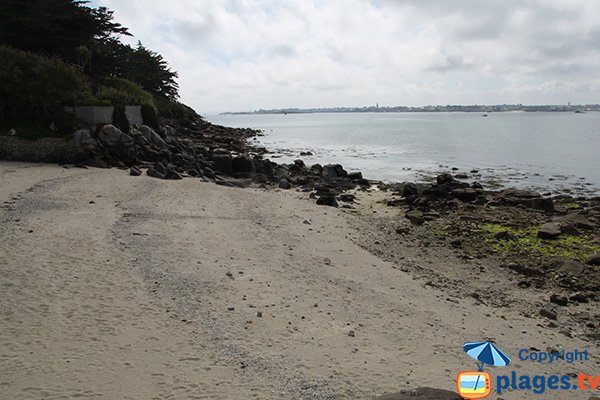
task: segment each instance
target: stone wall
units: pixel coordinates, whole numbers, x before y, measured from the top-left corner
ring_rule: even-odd
[[[34,162],[67,163],[73,163],[85,160],[90,157],[90,152],[82,147],[79,142],[73,139],[66,141],[60,138],[43,138],[34,141],[12,136],[0,136],[0,159],[8,160]]]

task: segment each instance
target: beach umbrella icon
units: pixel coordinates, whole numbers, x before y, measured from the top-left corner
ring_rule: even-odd
[[[507,366],[512,360],[493,343],[488,341],[486,342],[468,342],[464,344],[463,349],[469,356],[479,361],[478,367],[480,371],[483,371],[484,364],[495,366]]]

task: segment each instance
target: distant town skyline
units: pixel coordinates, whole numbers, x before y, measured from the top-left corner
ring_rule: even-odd
[[[202,112],[239,111],[280,108],[336,107],[342,105],[357,107],[367,104],[421,106],[429,104],[594,104],[600,102],[600,42],[600,2],[579,0],[497,1],[460,0],[452,2],[441,0],[410,1],[406,0],[317,0],[262,1],[220,0],[162,2],[155,0],[93,0],[91,6],[103,5],[115,11],[115,20],[130,28],[133,44],[139,40],[162,54],[179,74],[182,100]]]

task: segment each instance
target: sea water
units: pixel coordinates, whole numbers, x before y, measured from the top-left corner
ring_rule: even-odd
[[[271,153],[266,156],[277,162],[290,162],[301,157],[307,165],[315,163],[340,163],[349,171],[360,170],[366,178],[388,181],[404,181],[425,180],[442,171],[467,174],[469,180],[477,180],[494,187],[516,186],[521,187],[532,187],[545,191],[595,195],[600,194],[600,112],[577,113],[555,112],[510,112],[485,114],[477,113],[340,113],[216,115],[206,117],[209,121],[227,126],[261,129],[264,135],[257,138],[254,144],[267,148]],[[311,152],[313,156],[300,156],[300,152]]]

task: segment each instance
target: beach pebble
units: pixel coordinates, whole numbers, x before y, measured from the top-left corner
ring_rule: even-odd
[[[568,301],[567,297],[562,295],[556,294],[552,294],[550,297],[550,301],[561,306],[567,306],[568,302]]]
[[[234,306],[230,306],[226,309],[229,311],[234,311],[235,309],[235,307]]]
[[[542,316],[552,320],[557,320],[558,316],[556,312],[552,310],[546,308],[542,308],[539,313]]]

